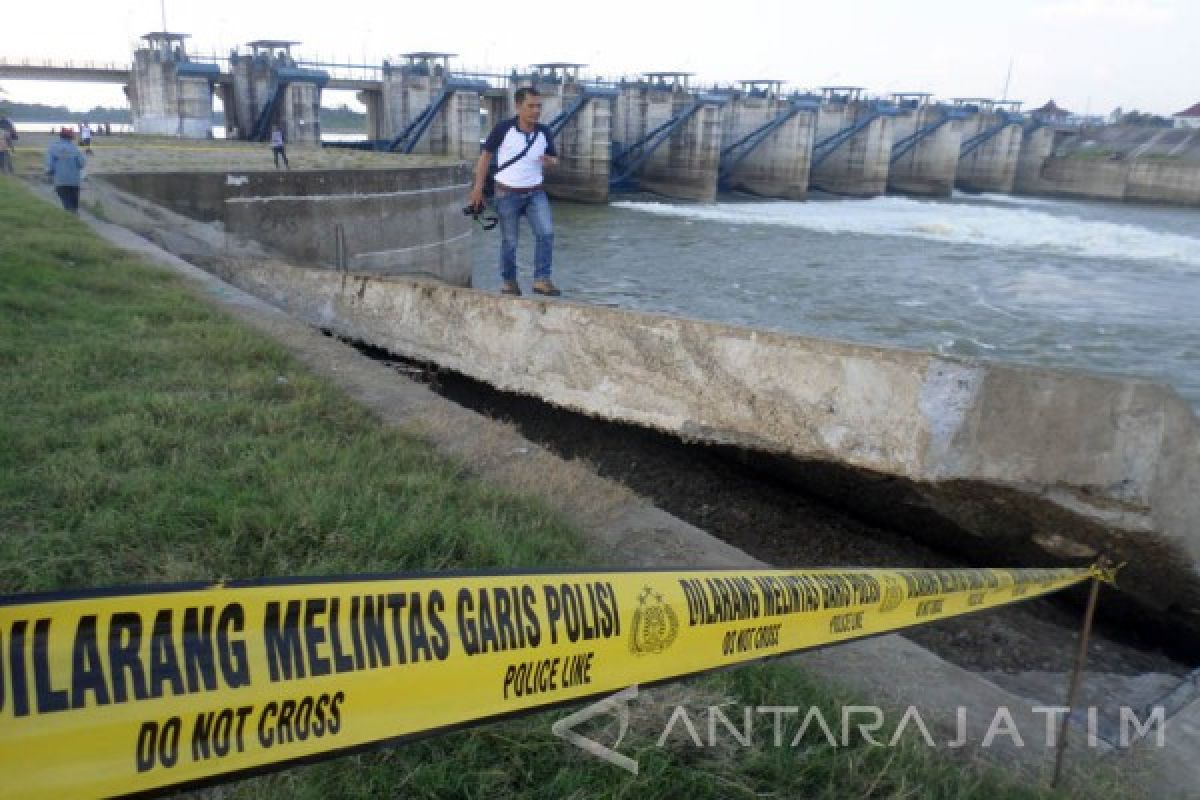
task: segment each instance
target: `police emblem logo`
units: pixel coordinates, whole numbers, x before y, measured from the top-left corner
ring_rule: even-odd
[[[881,580],[883,587],[883,598],[879,608],[879,612],[889,612],[899,608],[905,598],[905,591],[896,577],[884,575]]]
[[[678,616],[673,608],[664,601],[663,595],[646,586],[639,596],[639,605],[633,616],[630,649],[634,655],[657,654],[669,648],[676,638],[679,630]]]

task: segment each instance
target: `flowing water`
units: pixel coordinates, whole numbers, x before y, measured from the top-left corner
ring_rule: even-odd
[[[617,197],[608,207],[556,202],[555,278],[571,300],[782,330],[806,335],[1150,379],[1174,385],[1194,407],[1200,409],[1200,210],[992,195],[957,195],[945,201],[891,197],[860,200],[815,195],[806,203],[724,197],[714,205],[687,204],[640,196]],[[499,236],[497,231],[475,236],[475,286],[494,289]],[[532,259],[530,229],[522,222],[521,281],[527,287]]]

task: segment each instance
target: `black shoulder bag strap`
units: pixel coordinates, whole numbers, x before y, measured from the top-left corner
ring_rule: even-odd
[[[540,128],[536,128],[531,136],[526,135],[526,145],[517,155],[506,161],[489,172],[488,179],[485,185],[485,195],[490,197],[494,195],[494,179],[495,175],[511,166],[523,158],[529,151],[537,140],[539,134],[541,133]]]
[[[524,157],[529,151],[536,141],[538,136],[542,132],[536,126],[532,136],[526,136],[526,146],[522,151],[512,158],[508,160],[501,165],[497,167],[497,173],[511,166]]]

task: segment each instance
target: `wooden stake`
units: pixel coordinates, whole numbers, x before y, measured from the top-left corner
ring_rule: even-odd
[[[1087,650],[1097,602],[1100,583],[1099,577],[1093,577],[1077,654],[1066,703],[1068,711],[1063,720],[1059,739],[1057,743],[1055,764],[1051,787],[1056,789],[1060,780],[1063,766],[1070,720],[1077,698],[1087,660]]]

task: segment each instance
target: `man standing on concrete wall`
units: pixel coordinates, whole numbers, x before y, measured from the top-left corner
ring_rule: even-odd
[[[495,199],[502,235],[500,258],[501,293],[520,296],[516,258],[520,216],[528,217],[535,236],[533,293],[556,297],[562,293],[552,282],[553,221],[548,197],[543,189],[543,168],[557,165],[557,155],[550,129],[539,122],[543,101],[535,88],[527,87],[516,90],[514,97],[518,116],[498,123],[488,137],[476,166],[470,205],[477,209],[483,207],[484,188],[492,159],[496,158],[498,166],[495,176]]]
[[[64,208],[71,213],[78,213],[79,196],[83,169],[87,160],[73,142],[74,132],[65,126],[60,132],[58,140],[52,142],[47,149],[45,161],[45,171],[48,178],[52,180]]]

